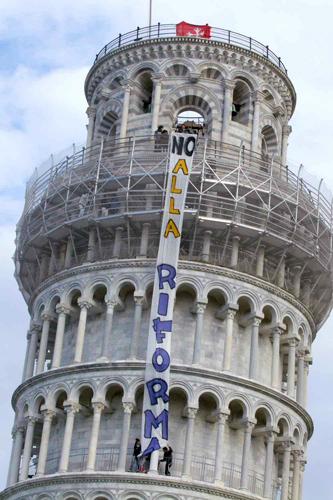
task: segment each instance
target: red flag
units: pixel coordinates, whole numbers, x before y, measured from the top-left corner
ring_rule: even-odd
[[[176,35],[179,36],[197,37],[206,38],[210,38],[211,36],[211,28],[208,24],[204,25],[195,25],[187,23],[183,21],[183,22],[178,23],[176,26]]]

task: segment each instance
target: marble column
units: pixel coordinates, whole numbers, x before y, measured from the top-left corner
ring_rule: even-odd
[[[261,244],[258,250],[256,265],[256,276],[261,277],[263,277],[264,271],[264,264],[265,250],[265,246]]]
[[[96,115],[96,108],[93,106],[89,106],[87,109],[86,113],[88,117],[89,121],[88,122],[87,133],[87,137],[86,146],[87,148],[91,147],[93,139],[95,123]]]
[[[56,307],[56,311],[58,315],[57,326],[56,332],[54,349],[53,353],[52,368],[57,368],[60,366],[62,353],[64,333],[65,332],[66,316],[70,314],[70,308],[69,308],[62,304],[58,304]]]
[[[64,410],[66,414],[66,422],[65,427],[62,447],[60,460],[59,465],[59,472],[64,473],[68,471],[69,460],[72,440],[73,430],[75,418],[76,413],[78,413],[80,409],[80,405],[78,403],[74,403],[64,402]]]
[[[34,323],[30,331],[31,335],[29,346],[29,349],[26,369],[25,378],[26,379],[32,377],[34,374],[36,356],[37,352],[37,348],[39,333],[41,330],[41,325],[36,323]]]
[[[47,352],[48,341],[49,335],[50,324],[53,316],[46,312],[41,315],[43,321],[41,337],[39,349],[39,353],[38,357],[36,374],[43,373]]]
[[[95,471],[95,466],[97,450],[99,434],[100,423],[101,417],[102,412],[105,406],[103,402],[93,402],[92,404],[94,412],[93,415],[93,420],[92,427],[89,444],[88,457],[87,462],[87,466],[86,471]]]
[[[124,472],[126,468],[126,464],[128,444],[130,428],[131,418],[132,412],[134,408],[134,404],[129,402],[123,402],[123,409],[124,413],[123,418],[123,423],[121,439],[119,456],[118,463],[118,471]]]
[[[196,325],[193,354],[192,364],[200,364],[201,358],[202,342],[203,332],[204,316],[204,312],[206,308],[207,301],[198,301],[195,306],[196,321]]]
[[[217,432],[216,448],[215,453],[215,468],[214,477],[215,483],[222,483],[223,454],[224,456],[224,434],[225,424],[228,418],[228,414],[224,412],[219,412],[217,422],[218,427]]]
[[[232,105],[233,93],[235,82],[231,80],[225,80],[224,83],[225,84],[224,91],[223,108],[222,131],[222,136],[221,140],[225,143],[229,141],[229,130],[231,117]]]
[[[281,260],[278,270],[277,275],[277,285],[282,288],[286,287],[285,286],[285,258],[284,256]]]
[[[271,377],[271,385],[274,389],[281,390],[280,377],[279,378],[280,362],[280,341],[282,330],[278,327],[273,327],[271,336],[272,348],[272,354]]]
[[[298,350],[296,354],[297,360],[297,380],[296,399],[299,404],[303,406],[304,402],[304,379],[305,357],[305,351],[301,349],[299,350]]]
[[[130,349],[130,359],[137,359],[138,354],[138,350],[139,340],[141,329],[142,312],[144,301],[144,296],[134,294],[135,309],[134,314],[134,319],[133,332],[131,344]]]
[[[284,124],[282,128],[282,133],[281,152],[281,162],[284,167],[287,163],[287,157],[288,139],[292,129],[288,124]]]
[[[154,86],[153,98],[152,119],[152,125],[151,130],[153,135],[158,126],[159,113],[160,109],[161,92],[162,82],[161,76],[157,75],[152,77],[153,82]]]
[[[250,355],[249,376],[250,379],[257,379],[258,352],[259,350],[259,327],[261,322],[261,318],[255,317],[253,320],[252,326],[251,341]]]
[[[272,491],[273,483],[272,485],[273,474],[273,470],[274,448],[274,444],[275,436],[273,432],[269,431],[266,438],[266,454],[265,463],[264,486],[264,492],[263,497],[271,499],[272,497]]]
[[[122,139],[126,137],[127,133],[127,124],[128,120],[129,108],[130,96],[131,88],[129,84],[125,84],[123,87],[124,93],[123,99],[122,112],[120,128],[120,139]]]
[[[201,257],[204,262],[209,262],[210,252],[211,239],[212,231],[210,230],[205,230],[204,233],[203,245]]]
[[[251,142],[251,150],[257,152],[258,152],[259,133],[260,113],[260,109],[263,98],[262,94],[258,91],[256,91],[254,97],[253,104],[254,108],[253,115],[252,127]]]
[[[283,450],[283,455],[282,476],[282,483],[281,500],[289,500],[289,491],[290,469],[290,459],[291,449],[289,441],[288,443],[284,443]]]
[[[43,252],[42,251],[41,257],[41,261],[39,275],[39,280],[40,284],[44,279],[46,279],[48,272],[48,265],[49,257],[47,253]]]
[[[191,479],[191,465],[192,457],[193,437],[194,431],[195,419],[198,409],[196,408],[187,408],[187,420],[188,418],[187,424],[186,437],[184,453],[183,469],[182,476],[185,479]]]
[[[76,344],[75,349],[74,362],[79,364],[82,360],[83,351],[84,347],[84,342],[86,330],[86,326],[88,311],[93,305],[92,303],[79,297],[78,304],[80,308],[80,313],[78,326],[77,331]]]
[[[24,382],[26,380],[27,376],[26,377],[29,356],[31,340],[31,331],[28,331],[26,336],[27,342],[27,344],[25,356],[24,365],[22,373],[22,382]]]
[[[294,339],[290,339],[289,341],[288,352],[288,361],[287,384],[287,395],[292,398],[296,397],[295,396],[295,371],[296,349],[296,340]]]
[[[42,410],[43,418],[43,427],[40,446],[39,453],[37,469],[37,476],[43,476],[45,473],[46,464],[49,442],[50,434],[53,417],[55,416],[55,411],[51,410]]]
[[[240,237],[236,235],[232,237],[232,241],[231,260],[230,267],[233,268],[237,268],[238,264],[239,245]]]
[[[307,279],[303,280],[303,302],[307,308],[308,307],[310,306],[311,294],[311,289],[312,285],[311,280]]]
[[[19,478],[20,481],[26,480],[28,477],[30,460],[31,460],[33,440],[34,435],[34,431],[36,420],[34,417],[30,416],[27,420],[26,430],[24,443],[24,447],[21,466]]]
[[[310,356],[306,356],[304,362],[304,379],[303,386],[304,384],[303,397],[303,405],[305,409],[307,406],[308,385],[308,381],[309,369],[310,364],[312,364],[312,359]]]
[[[303,498],[303,479],[305,468],[306,462],[307,461],[303,458],[300,463],[300,476],[299,493],[299,500],[302,500]]]
[[[251,443],[252,431],[254,427],[254,423],[248,421],[245,425],[244,430],[244,437],[242,457],[241,475],[240,484],[240,489],[245,490],[249,489],[248,488],[249,464]]]
[[[103,337],[101,351],[99,361],[107,361],[112,357],[112,353],[109,357],[109,347],[111,336],[113,320],[114,310],[117,303],[117,299],[110,299],[105,301],[107,306],[105,321],[105,325],[103,333]]]
[[[141,238],[140,245],[140,257],[147,257],[148,248],[149,242],[149,232],[151,224],[149,223],[143,223],[142,228]]]
[[[294,294],[298,299],[300,296],[300,288],[301,278],[302,266],[295,266],[294,271],[294,281],[293,286],[294,290]]]
[[[234,319],[237,311],[234,309],[229,308],[226,315],[226,334],[224,347],[223,362],[223,366],[222,371],[230,371],[231,369],[232,354],[233,332]]]
[[[293,468],[292,489],[292,499],[295,500],[299,500],[300,480],[300,473],[301,461],[302,455],[301,450],[294,450],[292,451],[293,459]]]
[[[72,261],[73,248],[73,244],[71,236],[69,236],[67,241],[65,257],[64,265],[65,269],[67,269],[71,267]]]
[[[24,425],[15,425],[12,432],[12,437],[13,439],[11,456],[8,473],[7,480],[7,487],[8,487],[14,484],[18,481],[18,477],[21,460],[21,456],[23,444],[24,436]]]
[[[87,261],[89,262],[93,262],[95,259],[95,255],[96,237],[96,233],[95,228],[91,227],[89,229],[88,243],[87,252]]]
[[[121,245],[122,236],[123,228],[121,227],[117,227],[115,231],[115,236],[113,248],[112,257],[114,258],[118,258],[120,257]]]

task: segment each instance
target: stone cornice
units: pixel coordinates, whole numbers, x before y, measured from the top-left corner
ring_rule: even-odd
[[[240,386],[258,392],[264,396],[268,396],[277,401],[284,404],[291,409],[303,419],[307,426],[308,432],[308,438],[310,439],[313,433],[313,422],[310,416],[306,410],[294,400],[282,393],[270,387],[246,378],[226,373],[222,373],[204,368],[194,367],[186,365],[177,365],[173,364],[171,367],[171,374],[177,374],[198,376],[204,379],[208,379],[221,382],[225,381],[238,387]],[[12,398],[12,407],[15,408],[16,403],[21,394],[27,389],[35,386],[37,382],[45,380],[53,380],[55,384],[58,377],[66,376],[71,377],[75,374],[96,372],[97,376],[100,372],[107,371],[110,375],[110,371],[131,370],[135,369],[143,371],[145,366],[145,361],[120,361],[107,363],[99,362],[68,366],[51,370],[35,376],[22,383],[14,392]]]
[[[35,489],[40,488],[47,488],[51,486],[70,485],[91,486],[92,490],[96,482],[100,488],[103,484],[109,489],[115,484],[121,484],[123,489],[127,484],[131,489],[135,485],[146,485],[165,488],[172,494],[171,488],[205,494],[214,496],[227,499],[236,500],[260,500],[263,498],[253,494],[215,485],[211,483],[188,480],[185,480],[178,477],[152,476],[146,474],[110,472],[100,473],[72,473],[52,475],[31,479],[24,481],[5,489],[0,495],[0,499],[4,500],[20,493],[27,495]]]
[[[147,47],[151,48],[155,46],[159,58],[170,57],[169,49],[164,55],[163,51],[165,47],[170,47],[170,44],[175,44],[175,50],[179,51],[179,47],[186,47],[186,55],[184,52],[184,57],[199,57],[195,48],[199,45],[206,47],[211,47],[212,49],[221,48],[221,56],[225,57],[227,52],[230,57],[236,53],[246,56],[252,61],[258,61],[263,65],[261,70],[267,67],[279,77],[287,87],[291,97],[292,107],[290,110],[290,116],[293,113],[296,102],[296,93],[293,85],[287,74],[272,62],[263,56],[247,49],[226,43],[213,40],[175,37],[168,37],[170,38],[154,39],[141,41],[125,46],[113,51],[105,56],[94,64],[89,71],[85,83],[85,93],[89,102],[94,90],[105,74],[112,72],[112,59],[117,60],[117,68],[131,64],[128,57],[122,58],[123,54],[129,55],[132,51],[134,56],[133,64],[138,61],[138,49],[143,49],[142,54],[142,60],[144,60],[144,55],[150,59],[156,59],[150,52],[144,52]],[[251,65],[251,72],[256,74],[257,70],[255,65]],[[230,62],[237,67],[238,61],[232,58]],[[244,68],[244,61],[239,62],[239,67]],[[97,79],[92,85],[92,79],[96,73]],[[210,60],[207,54],[205,59]],[[187,47],[191,47],[190,52]],[[263,75],[259,76],[264,79]]]
[[[290,293],[275,285],[258,277],[245,273],[227,268],[199,262],[179,260],[178,269],[192,270],[209,273],[223,277],[234,279],[255,286],[275,295],[289,303],[302,313],[308,321],[314,338],[317,330],[314,319],[310,311],[305,307],[303,303]],[[31,297],[29,304],[29,309],[38,295],[52,285],[58,283],[62,279],[93,271],[97,271],[111,269],[120,269],[126,267],[130,267],[141,268],[154,266],[156,259],[122,259],[117,261],[112,260],[92,263],[86,263],[70,269],[61,271],[44,281]]]

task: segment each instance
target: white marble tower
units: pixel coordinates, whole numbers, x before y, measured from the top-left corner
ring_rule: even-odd
[[[306,410],[307,384],[313,339],[330,312],[332,297],[332,205],[321,192],[321,186],[311,186],[287,163],[289,124],[296,102],[296,94],[282,61],[268,47],[251,38],[221,29],[213,29],[211,39],[176,37],[175,25],[159,25],[121,35],[107,45],[97,56],[84,84],[88,105],[87,147],[29,180],[24,211],[17,230],[16,277],[31,314],[23,379],[11,398],[15,416],[7,487],[0,495],[1,500],[157,500],[248,499],[301,500],[307,442],[313,431],[313,422]],[[140,437],[143,387],[150,304],[162,213],[168,152],[167,146],[154,143],[154,132],[159,124],[169,131],[188,114],[203,125],[187,196],[174,317],[170,403],[170,443],[175,453],[170,477],[128,472],[135,437]]]

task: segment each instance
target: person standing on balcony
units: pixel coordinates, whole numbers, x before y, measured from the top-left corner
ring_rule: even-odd
[[[161,462],[165,462],[165,475],[169,476],[170,474],[169,468],[172,466],[172,456],[173,452],[172,448],[168,445],[168,446],[163,447],[163,453],[164,451],[163,459],[159,461]]]
[[[141,453],[141,442],[139,438],[136,438],[134,446],[133,451],[132,459],[130,469],[131,472],[136,472],[139,470],[140,466],[139,456]]]

